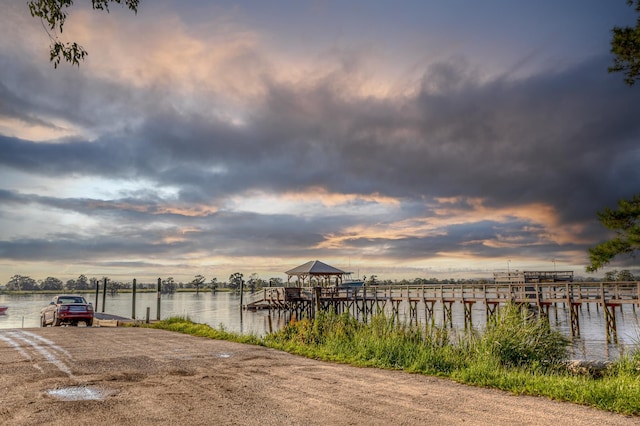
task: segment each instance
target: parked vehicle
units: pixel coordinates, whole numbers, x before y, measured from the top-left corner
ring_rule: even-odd
[[[42,328],[48,325],[55,326],[59,326],[63,324],[69,324],[77,327],[79,322],[83,322],[88,326],[93,326],[94,310],[92,304],[87,302],[85,298],[81,296],[71,295],[56,295],[51,301],[48,306],[42,309],[40,317]]]

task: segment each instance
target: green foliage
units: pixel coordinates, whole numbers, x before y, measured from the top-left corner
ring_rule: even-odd
[[[58,32],[62,34],[64,25],[68,16],[67,9],[74,4],[74,0],[29,0],[28,4],[31,16],[40,18],[51,40],[50,51],[50,60],[56,69],[62,59],[78,67],[80,62],[89,54],[83,47],[74,42],[63,42],[58,39]],[[111,3],[124,4],[135,13],[137,13],[139,0],[92,0],[92,8],[95,10],[103,10],[109,13],[109,7]]]
[[[7,282],[6,286],[7,290],[20,291],[32,291],[38,289],[38,285],[36,281],[32,278],[28,276],[15,275]]]
[[[607,271],[604,277],[604,281],[609,282],[627,282],[636,281],[636,277],[632,274],[630,270],[625,270],[618,271],[616,270]]]
[[[229,287],[235,289],[239,289],[241,286],[243,279],[243,274],[238,272],[231,274],[229,278]]]
[[[496,361],[499,365],[509,367],[519,367],[526,366],[534,368],[545,368],[556,365],[567,357],[567,346],[571,342],[558,331],[552,330],[547,320],[543,318],[537,318],[529,312],[527,307],[520,306],[513,304],[507,304],[490,320],[478,343],[478,351],[481,357],[489,357]]]
[[[464,360],[457,349],[449,340],[449,335],[445,328],[431,327],[424,330],[418,327],[396,322],[393,318],[388,318],[383,315],[374,316],[369,323],[362,323],[348,314],[337,315],[332,313],[320,313],[314,321],[304,320],[290,324],[279,331],[265,337],[265,343],[269,346],[316,358],[368,366],[397,369],[405,369],[409,371],[439,375],[452,370]]]
[[[635,27],[614,27],[612,31],[613,35],[611,42],[611,51],[614,55],[614,62],[613,66],[609,67],[609,72],[625,72],[625,77],[624,81],[631,86],[640,78],[640,0],[635,0],[635,11],[638,15]],[[628,6],[633,6],[634,0],[627,0]]]
[[[283,349],[306,354],[310,348],[330,359],[389,368],[399,368],[439,374],[463,367],[470,360],[485,365],[511,367],[528,367],[535,369],[547,368],[555,365],[566,358],[568,341],[560,332],[552,330],[547,320],[535,318],[524,309],[510,304],[503,308],[488,325],[481,337],[471,330],[454,340],[446,328],[434,326],[423,329],[395,321],[382,315],[375,316],[369,323],[363,323],[348,315],[320,314],[315,321],[305,320],[288,325],[278,332],[267,336],[267,341]]]
[[[176,292],[177,285],[173,277],[168,277],[168,278],[161,280],[161,293],[164,294],[172,294]]]
[[[598,218],[603,225],[616,233],[615,237],[594,247],[589,249],[590,264],[586,269],[590,272],[594,272],[610,262],[613,258],[619,254],[633,254],[636,250],[640,249],[640,194],[636,194],[631,199],[627,200],[623,199],[619,201],[617,210],[606,208],[604,211],[598,212]]]
[[[60,279],[53,277],[47,277],[40,285],[41,290],[50,291],[59,291],[63,289],[63,283]]]

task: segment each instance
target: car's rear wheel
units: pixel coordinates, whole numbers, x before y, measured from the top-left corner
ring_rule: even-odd
[[[47,323],[46,325],[46,321],[44,315],[42,315],[41,318],[41,327],[46,327]]]

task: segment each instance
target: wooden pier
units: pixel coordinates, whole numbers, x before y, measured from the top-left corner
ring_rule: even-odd
[[[333,310],[338,313],[348,312],[366,321],[370,316],[390,309],[391,314],[398,317],[401,304],[408,308],[409,322],[417,322],[419,309],[424,310],[424,318],[434,321],[434,309],[437,304],[441,305],[445,324],[452,324],[452,306],[458,303],[463,304],[465,327],[472,326],[471,310],[475,303],[485,306],[487,318],[496,313],[499,306],[509,302],[537,307],[541,315],[548,316],[550,306],[561,304],[569,310],[572,336],[580,337],[579,310],[581,306],[592,303],[602,307],[606,328],[607,342],[617,343],[616,310],[624,305],[640,305],[640,287],[638,282],[565,282],[504,284],[452,284],[393,286],[368,286],[347,288],[333,287],[300,288],[296,287],[267,287],[253,295],[253,300],[243,307],[249,310],[267,309],[290,312],[298,318],[306,316],[312,318],[316,312]]]

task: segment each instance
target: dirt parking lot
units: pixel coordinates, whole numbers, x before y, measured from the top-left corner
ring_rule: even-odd
[[[265,348],[213,340],[157,330],[133,328],[57,328],[0,330],[0,424],[15,425],[294,425],[412,425],[420,424],[525,425],[639,425],[640,418],[629,418],[572,404],[555,402],[542,398],[515,396],[503,392],[460,385],[446,380],[394,371],[359,368],[312,360]]]

